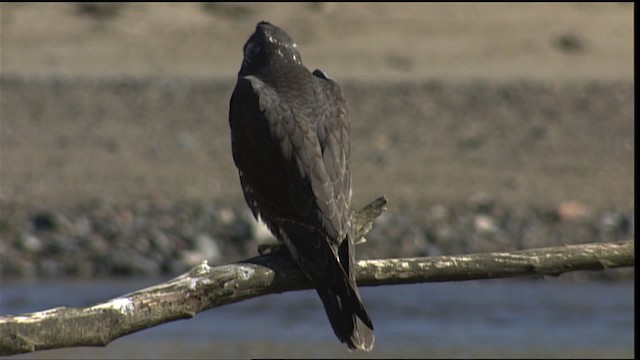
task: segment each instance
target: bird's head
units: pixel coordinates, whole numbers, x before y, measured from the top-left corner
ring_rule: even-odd
[[[262,21],[257,24],[256,29],[244,46],[244,52],[243,67],[248,66],[261,66],[273,63],[279,63],[302,64],[301,56],[295,43],[285,31],[265,21]]]

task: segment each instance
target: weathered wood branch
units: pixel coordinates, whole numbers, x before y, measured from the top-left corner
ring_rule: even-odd
[[[78,346],[103,346],[120,337],[144,329],[175,320],[192,317],[199,312],[226,304],[268,294],[311,288],[311,284],[288,256],[276,252],[233,264],[211,267],[205,262],[176,278],[164,283],[144,289],[87,308],[70,308],[62,307],[34,313],[0,317],[0,356],[49,349]],[[357,283],[364,286],[509,277],[536,274],[555,276],[568,271],[602,269],[635,265],[633,240],[624,242],[588,244],[493,253],[359,261]],[[360,211],[356,220],[357,233],[360,238],[371,228],[371,223],[384,209],[387,200],[380,198]]]

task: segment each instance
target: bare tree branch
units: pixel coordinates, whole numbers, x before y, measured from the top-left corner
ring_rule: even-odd
[[[0,317],[0,356],[49,349],[78,346],[104,346],[118,338],[131,333],[175,320],[193,317],[196,313],[212,308],[267,294],[311,288],[311,284],[302,274],[290,257],[278,252],[231,264],[211,268],[206,262],[169,281],[86,308],[72,308],[62,307],[34,313]],[[465,280],[520,276],[533,274],[554,275],[577,270],[597,270],[635,265],[634,241],[599,243],[492,253],[397,259],[369,260],[358,262],[358,284],[364,286],[441,281]],[[384,209],[387,200],[380,198],[359,212],[355,222],[358,236],[362,237],[371,227],[372,222]]]

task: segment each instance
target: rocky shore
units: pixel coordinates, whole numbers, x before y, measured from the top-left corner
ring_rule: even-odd
[[[81,277],[147,275],[176,275],[205,259],[214,265],[231,262],[257,255],[257,240],[269,236],[256,225],[243,201],[231,156],[226,116],[232,83],[206,80],[122,78],[108,79],[33,78],[2,75],[2,111],[0,219],[0,275],[4,277]],[[457,83],[433,80],[413,83],[346,82],[344,86],[352,115],[352,149],[354,206],[361,206],[381,194],[389,198],[389,211],[378,219],[365,244],[358,248],[358,258],[367,259],[499,251],[591,242],[634,239],[633,134],[634,84],[624,81],[594,81],[553,83],[530,81],[498,83],[475,81]],[[632,269],[566,274],[562,278],[633,279]]]
[[[103,200],[90,201],[75,207],[52,210],[34,210],[15,203],[2,203],[0,273],[3,278],[28,277],[175,276],[205,259],[212,265],[228,263],[257,255],[257,243],[269,237],[265,229],[257,225],[245,207],[217,207],[210,204],[191,202],[171,202],[157,195],[126,206]],[[410,216],[393,211],[384,213],[376,222],[364,245],[358,246],[358,259],[403,257],[502,251],[548,246],[634,239],[634,212],[607,211],[599,213],[588,212],[580,203],[566,202],[556,209],[532,209],[521,211],[506,208],[483,196],[476,196],[460,206],[434,205]],[[621,280],[633,278],[633,269],[565,274],[561,278]]]

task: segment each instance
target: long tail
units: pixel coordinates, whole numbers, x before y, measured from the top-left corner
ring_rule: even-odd
[[[353,233],[349,235],[340,245],[336,254],[332,249],[327,239],[317,231],[295,223],[285,222],[282,227],[286,244],[292,255],[303,271],[312,281],[322,301],[329,320],[336,335],[341,342],[346,343],[350,350],[360,350],[371,351],[374,342],[373,325],[362,303],[355,281],[355,263]]]

